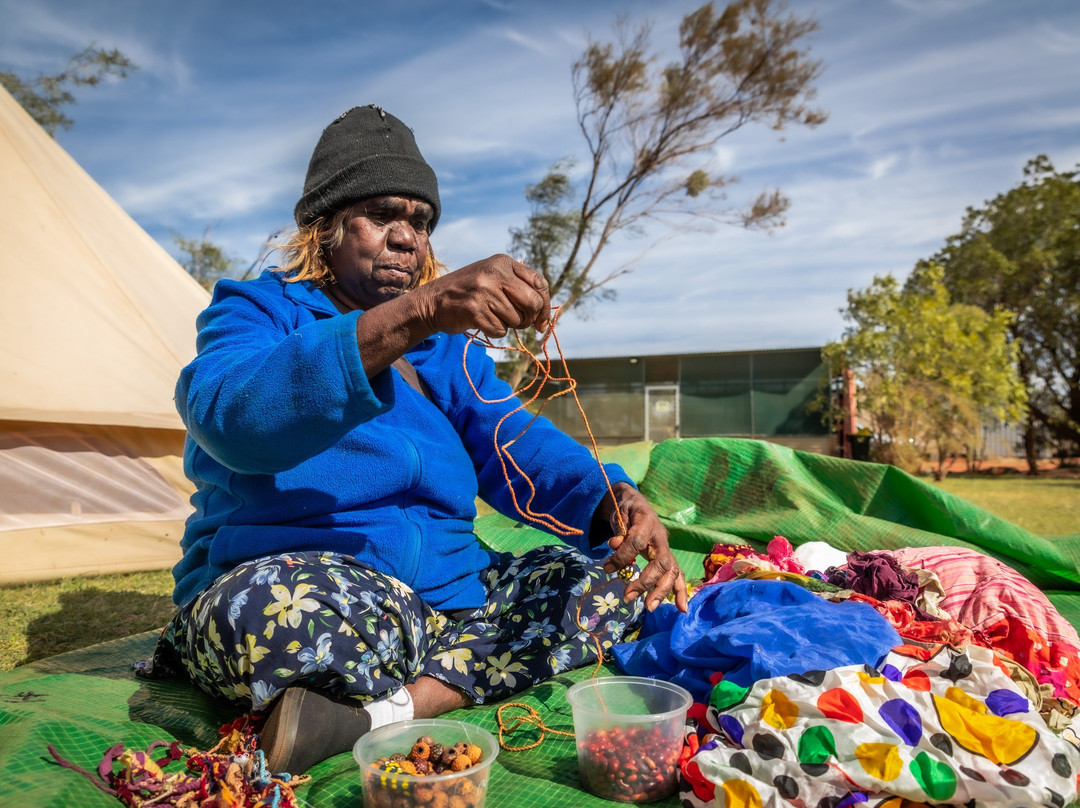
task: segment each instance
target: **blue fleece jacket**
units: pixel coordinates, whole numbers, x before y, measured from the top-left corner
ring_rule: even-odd
[[[472,531],[477,493],[500,512],[518,519],[493,441],[494,425],[519,402],[481,403],[461,367],[467,339],[460,335],[435,334],[405,354],[431,391],[431,401],[409,386],[392,367],[368,379],[363,368],[354,330],[360,313],[340,314],[317,288],[306,282],[287,283],[269,270],[255,281],[219,281],[209,307],[198,317],[198,355],[182,372],[176,388],[176,405],[188,430],[184,469],[197,488],[182,544],[183,556],[174,569],[174,602],[183,606],[222,574],[247,560],[290,551],[333,551],[347,554],[410,585],[428,604],[441,609],[476,607],[486,599],[480,576],[492,560]],[[592,454],[541,417],[511,446],[512,456],[537,486],[532,512],[547,513],[585,533],[571,542],[587,550],[590,521],[607,488]],[[493,362],[480,347],[468,347],[466,364],[481,396],[488,401],[510,398],[510,388],[495,375]],[[504,444],[524,429],[532,417],[522,411],[502,425],[499,441]],[[514,491],[523,505],[529,496],[526,484],[511,471]],[[613,483],[630,480],[617,465],[604,467]]]

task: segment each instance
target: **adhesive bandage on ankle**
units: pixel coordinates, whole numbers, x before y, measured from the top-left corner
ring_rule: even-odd
[[[368,703],[364,708],[371,718],[371,729],[397,722],[411,720],[414,716],[414,707],[412,697],[408,690],[403,687],[391,693],[387,697]]]

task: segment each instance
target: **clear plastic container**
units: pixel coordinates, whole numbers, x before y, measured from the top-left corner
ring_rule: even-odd
[[[591,679],[574,684],[567,692],[567,699],[572,708],[576,739],[579,776],[586,789],[600,798],[625,802],[647,802],[669,796],[677,787],[678,759],[682,749],[686,713],[692,702],[691,693],[676,685],[648,678],[615,676]]]
[[[424,719],[394,723],[366,733],[353,746],[353,756],[360,767],[363,783],[363,808],[412,808],[455,805],[461,808],[483,808],[491,766],[497,756],[500,747],[490,733],[472,724],[446,719]],[[387,758],[396,753],[408,754],[419,738],[428,735],[437,743],[450,747],[462,741],[481,747],[482,757],[478,763],[460,772],[422,776],[383,771],[373,765],[381,758]]]

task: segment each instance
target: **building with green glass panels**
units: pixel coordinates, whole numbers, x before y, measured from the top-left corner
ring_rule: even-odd
[[[818,414],[807,407],[820,393],[827,371],[818,348],[733,352],[567,359],[571,379],[576,379],[578,396],[597,441],[607,445],[646,440],[658,441],[674,437],[738,436],[762,439],[829,455],[836,451],[836,440]],[[578,440],[587,441],[585,426],[571,395],[564,395],[549,401],[542,413]],[[553,367],[553,376],[562,372]]]

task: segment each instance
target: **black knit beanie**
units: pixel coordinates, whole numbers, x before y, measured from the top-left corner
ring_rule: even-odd
[[[434,211],[429,230],[433,230],[439,219],[441,210],[436,176],[417,148],[412,131],[397,118],[375,105],[352,108],[324,129],[311,158],[302,195],[294,210],[295,219],[300,226],[322,216],[334,213],[359,200],[381,195],[399,195],[416,197],[430,204]]]

